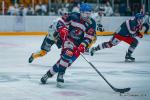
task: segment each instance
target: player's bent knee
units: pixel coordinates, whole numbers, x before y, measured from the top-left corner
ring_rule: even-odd
[[[132,47],[136,47],[138,44],[139,43],[137,39],[133,39],[135,40],[130,44]]]

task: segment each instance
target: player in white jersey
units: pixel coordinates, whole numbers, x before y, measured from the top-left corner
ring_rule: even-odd
[[[102,19],[104,15],[104,8],[99,8],[97,12],[93,14],[92,18],[96,21],[96,27],[97,31],[103,32],[104,30],[104,28],[102,24]]]
[[[57,23],[59,19],[58,19],[54,21],[53,22],[49,27],[48,29],[48,33],[45,37],[41,46],[41,50],[37,52],[31,54],[30,58],[29,59],[29,63],[32,63],[34,59],[36,59],[40,57],[42,57],[48,53],[51,49],[51,47],[53,44],[57,44],[55,45],[59,48],[61,48],[62,44],[62,41],[59,35],[59,31],[58,33],[56,26],[57,28]]]
[[[143,28],[144,26],[145,28],[144,33],[147,34],[148,34],[148,32],[150,28],[150,13],[148,12],[147,12],[144,18]]]

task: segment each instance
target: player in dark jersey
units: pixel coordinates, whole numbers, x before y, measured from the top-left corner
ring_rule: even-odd
[[[62,85],[63,82],[64,84],[64,79],[63,77],[67,68],[80,56],[80,53],[84,53],[89,46],[95,38],[96,34],[96,24],[95,22],[90,16],[92,8],[91,7],[89,4],[84,3],[80,5],[80,13],[70,13],[66,15],[62,16],[61,20],[58,21],[57,29],[60,34],[60,36],[63,42],[62,47],[61,55],[60,58],[56,64],[49,69],[45,75],[41,78],[41,82],[44,84],[46,83],[47,79],[51,77],[56,73],[58,73],[57,78],[57,85],[58,87]]]
[[[99,44],[95,47],[91,48],[90,53],[93,57],[93,55],[96,51],[101,50],[106,48],[110,48],[117,45],[118,44],[122,41],[123,41],[129,44],[130,45],[127,52],[125,57],[125,61],[136,61],[134,60],[136,59],[131,56],[133,52],[137,46],[138,45],[138,41],[135,37],[137,36],[141,38],[144,36],[140,33],[140,31],[142,28],[142,24],[144,15],[140,13],[137,13],[134,18],[135,19],[131,19],[127,20],[121,24],[121,25],[118,29],[114,34],[112,38],[107,42],[103,42],[102,44]]]

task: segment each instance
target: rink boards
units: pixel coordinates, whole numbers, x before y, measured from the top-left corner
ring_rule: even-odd
[[[27,35],[27,36],[30,35],[46,35],[48,33],[46,32],[0,32],[0,36],[11,36],[24,35],[22,36]],[[112,32],[97,32],[97,35],[112,35],[114,33]]]
[[[45,35],[48,33],[46,32],[0,32],[0,36],[22,36],[20,35],[24,36],[37,35]],[[96,32],[98,36],[106,36],[104,35],[108,36],[106,35],[111,35],[115,33],[113,32]],[[150,34],[150,32],[147,33]]]
[[[0,16],[0,23],[1,21],[0,28],[0,36],[9,36],[26,35],[46,35],[48,30],[48,26],[52,24],[59,16],[26,16],[22,17],[16,16]],[[97,29],[97,35],[112,35],[121,24],[124,21],[133,17],[128,17],[112,16],[110,17],[103,17],[102,20],[102,24],[104,28],[105,31],[103,32],[99,32]],[[150,30],[149,33],[150,35]],[[144,31],[143,29],[142,31]]]

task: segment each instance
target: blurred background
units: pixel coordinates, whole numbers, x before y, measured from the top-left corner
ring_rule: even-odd
[[[132,17],[137,13],[141,12],[148,15],[146,19],[143,23],[145,23],[143,27],[143,32],[149,34],[150,20],[149,16],[150,8],[150,0],[0,0],[0,35],[6,35],[17,34],[15,33],[5,33],[8,32],[32,32],[32,33],[19,33],[22,35],[33,35],[34,31],[35,33],[34,34],[45,34],[48,30],[49,25],[55,20],[62,15],[69,12],[79,12],[80,4],[84,2],[85,3],[89,3],[91,4],[93,9],[92,12],[92,17],[96,20],[97,26],[97,33],[101,35],[108,35],[113,34],[113,33],[120,25],[123,21]],[[41,33],[36,33],[39,32]]]
[[[145,12],[146,12],[150,11],[150,0],[0,0],[0,15],[17,15],[21,13],[21,14],[29,16],[34,16],[39,15],[43,16],[48,15],[61,15],[64,13],[69,12],[78,11],[80,3],[85,2],[91,3],[94,9],[92,10],[96,11],[100,7],[104,8],[104,16],[131,16],[138,12],[143,8]]]

